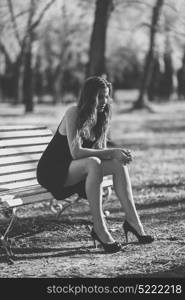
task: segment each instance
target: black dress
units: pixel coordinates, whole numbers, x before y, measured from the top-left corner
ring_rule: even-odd
[[[74,185],[67,186],[63,187],[66,180],[68,169],[70,164],[73,159],[70,152],[68,141],[66,135],[60,135],[58,128],[54,136],[43,153],[38,163],[37,168],[37,179],[40,185],[47,189],[57,200],[61,200],[72,195],[76,193],[83,198],[87,198],[85,190],[85,180],[81,181]],[[86,148],[92,148],[94,142],[87,140],[83,140],[82,146]]]

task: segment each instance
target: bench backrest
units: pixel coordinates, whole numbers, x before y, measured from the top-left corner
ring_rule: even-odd
[[[39,159],[53,136],[51,130],[43,126],[32,126],[28,125],[24,126],[20,125],[21,126],[0,126],[0,209],[4,207],[12,207],[34,203],[49,200],[47,201],[53,200],[53,196],[45,189],[38,184],[36,176],[36,169]],[[112,186],[112,179],[105,178],[102,185],[105,188]]]
[[[36,167],[39,159],[42,153],[51,139],[52,137],[52,132],[47,128],[43,126],[32,126],[28,125],[24,126],[20,125],[21,126],[0,126],[0,192],[4,192],[9,191],[13,189],[18,189],[24,187],[30,187],[38,184],[36,177]]]

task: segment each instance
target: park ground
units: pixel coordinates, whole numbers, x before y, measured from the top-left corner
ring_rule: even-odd
[[[114,192],[105,206],[110,213],[107,219],[108,226],[113,236],[118,240],[123,243],[124,251],[113,254],[105,254],[101,248],[95,249],[91,240],[88,227],[91,226],[91,217],[87,201],[83,200],[78,204],[67,210],[58,219],[49,209],[47,203],[31,205],[20,209],[15,226],[10,235],[12,239],[15,261],[14,265],[9,265],[4,259],[4,252],[0,252],[0,278],[21,278],[30,277],[39,278],[43,277],[48,278],[84,278],[88,277],[95,278],[136,277],[140,278],[147,277],[185,278],[185,272],[185,177],[185,101],[173,101],[154,104],[154,112],[140,111],[129,112],[127,108],[131,106],[131,99],[120,93],[119,101],[113,108],[113,114],[111,124],[111,137],[114,142],[132,150],[134,159],[129,168],[133,189],[134,197],[137,209],[147,233],[154,236],[155,240],[152,244],[142,245],[138,244],[134,236],[130,234],[128,245],[126,242],[122,227],[124,216]],[[6,104],[0,104],[0,124],[45,124],[55,131],[57,125],[69,105],[36,105],[34,114],[24,115],[24,108],[20,105],[16,107]],[[1,230],[5,229],[6,222],[1,215]]]

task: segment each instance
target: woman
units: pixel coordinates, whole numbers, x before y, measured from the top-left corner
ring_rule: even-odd
[[[123,225],[126,237],[129,231],[136,235],[140,243],[148,243],[153,241],[152,237],[145,234],[144,230],[136,210],[133,199],[131,185],[126,164],[130,163],[132,159],[130,152],[120,148],[106,148],[106,144],[108,127],[111,114],[111,84],[106,80],[100,77],[95,76],[87,79],[82,89],[78,105],[71,106],[65,114],[53,138],[44,152],[39,162],[37,169],[37,177],[40,184],[53,194],[56,199],[61,200],[75,193],[88,199],[93,217],[93,227],[91,234],[94,241],[99,241],[106,252],[115,252],[121,250],[121,245],[114,240],[107,228],[102,209],[102,191],[101,184],[104,176],[112,174],[114,187],[116,193],[124,211],[126,219]]]

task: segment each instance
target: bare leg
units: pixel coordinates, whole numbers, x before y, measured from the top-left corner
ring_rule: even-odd
[[[90,206],[93,218],[93,225],[95,230],[102,242],[107,243],[111,243],[115,241],[110,234],[107,228],[103,214],[102,207],[102,189],[101,185],[103,177],[102,169],[101,160],[96,157],[89,157],[87,158],[72,161],[71,163],[66,181],[65,186],[73,185],[86,178],[86,192],[87,196]]]
[[[118,160],[104,160],[103,159],[102,164],[103,175],[107,175],[112,174],[113,176],[113,181],[114,187],[116,194],[118,197],[126,216],[126,218],[132,226],[136,229],[139,234],[144,235],[145,233],[137,212],[133,198],[132,189],[129,175],[127,167],[122,165]]]

